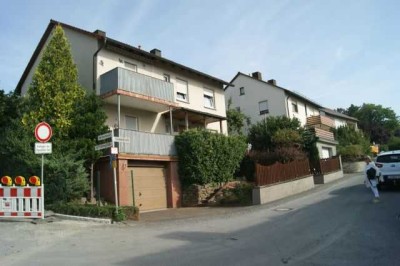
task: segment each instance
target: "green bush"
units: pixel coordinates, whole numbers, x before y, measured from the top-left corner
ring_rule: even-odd
[[[115,221],[122,221],[128,219],[139,220],[139,210],[137,207],[123,206],[118,208],[118,214],[114,205],[103,206],[91,205],[87,204],[67,203],[57,203],[53,204],[46,205],[46,209],[52,210],[57,213],[69,215],[88,217],[99,218],[109,218]]]
[[[388,146],[388,150],[400,150],[400,138],[398,137],[392,137],[389,141],[387,145]]]
[[[211,183],[222,183],[227,182],[233,179],[233,175],[245,153],[247,146],[244,137],[238,136],[227,136],[210,132],[205,130],[192,129],[183,132],[175,138],[175,142],[177,149],[179,160],[179,174],[181,181],[184,186],[188,186],[192,184],[196,184],[203,185]]]
[[[356,161],[362,161],[367,153],[366,154],[365,148],[361,145],[348,145],[343,147],[339,146],[338,149],[338,150],[342,157],[342,160],[345,161],[349,162]]]

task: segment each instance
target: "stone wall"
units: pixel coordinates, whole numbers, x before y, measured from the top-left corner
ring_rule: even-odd
[[[188,187],[183,188],[182,195],[182,206],[187,207],[192,207],[201,205],[207,202],[211,195],[212,195],[221,187],[218,185],[209,184],[204,186],[196,185],[192,185]]]

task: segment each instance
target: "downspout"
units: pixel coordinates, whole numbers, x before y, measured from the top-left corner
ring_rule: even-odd
[[[290,97],[291,96],[287,96],[286,100],[287,110],[287,117],[290,118],[289,106],[289,102],[288,101]]]
[[[100,51],[105,47],[107,40],[106,36],[102,37],[103,42],[101,44],[97,51],[93,54],[93,89],[96,93],[97,76],[97,56]]]

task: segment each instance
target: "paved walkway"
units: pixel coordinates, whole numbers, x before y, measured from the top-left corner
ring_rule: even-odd
[[[244,206],[236,207],[193,207],[171,208],[163,210],[144,212],[140,212],[140,218],[139,222],[153,222],[173,220],[187,219],[192,218],[204,218],[212,216],[220,216],[227,215],[240,212],[244,212],[259,208],[270,208],[281,204],[302,196],[317,192],[318,191],[323,190],[335,185],[336,184],[345,181],[346,179],[362,175],[361,173],[353,173],[351,174],[344,174],[344,177],[329,183],[320,185],[316,185],[313,189],[297,194],[288,197],[269,203],[261,205]]]

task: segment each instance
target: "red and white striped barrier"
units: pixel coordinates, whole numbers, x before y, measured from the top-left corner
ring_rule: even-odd
[[[5,186],[0,185],[0,218],[4,217],[11,218],[44,218],[43,190],[43,186],[34,186],[30,187],[29,185],[25,187]]]

